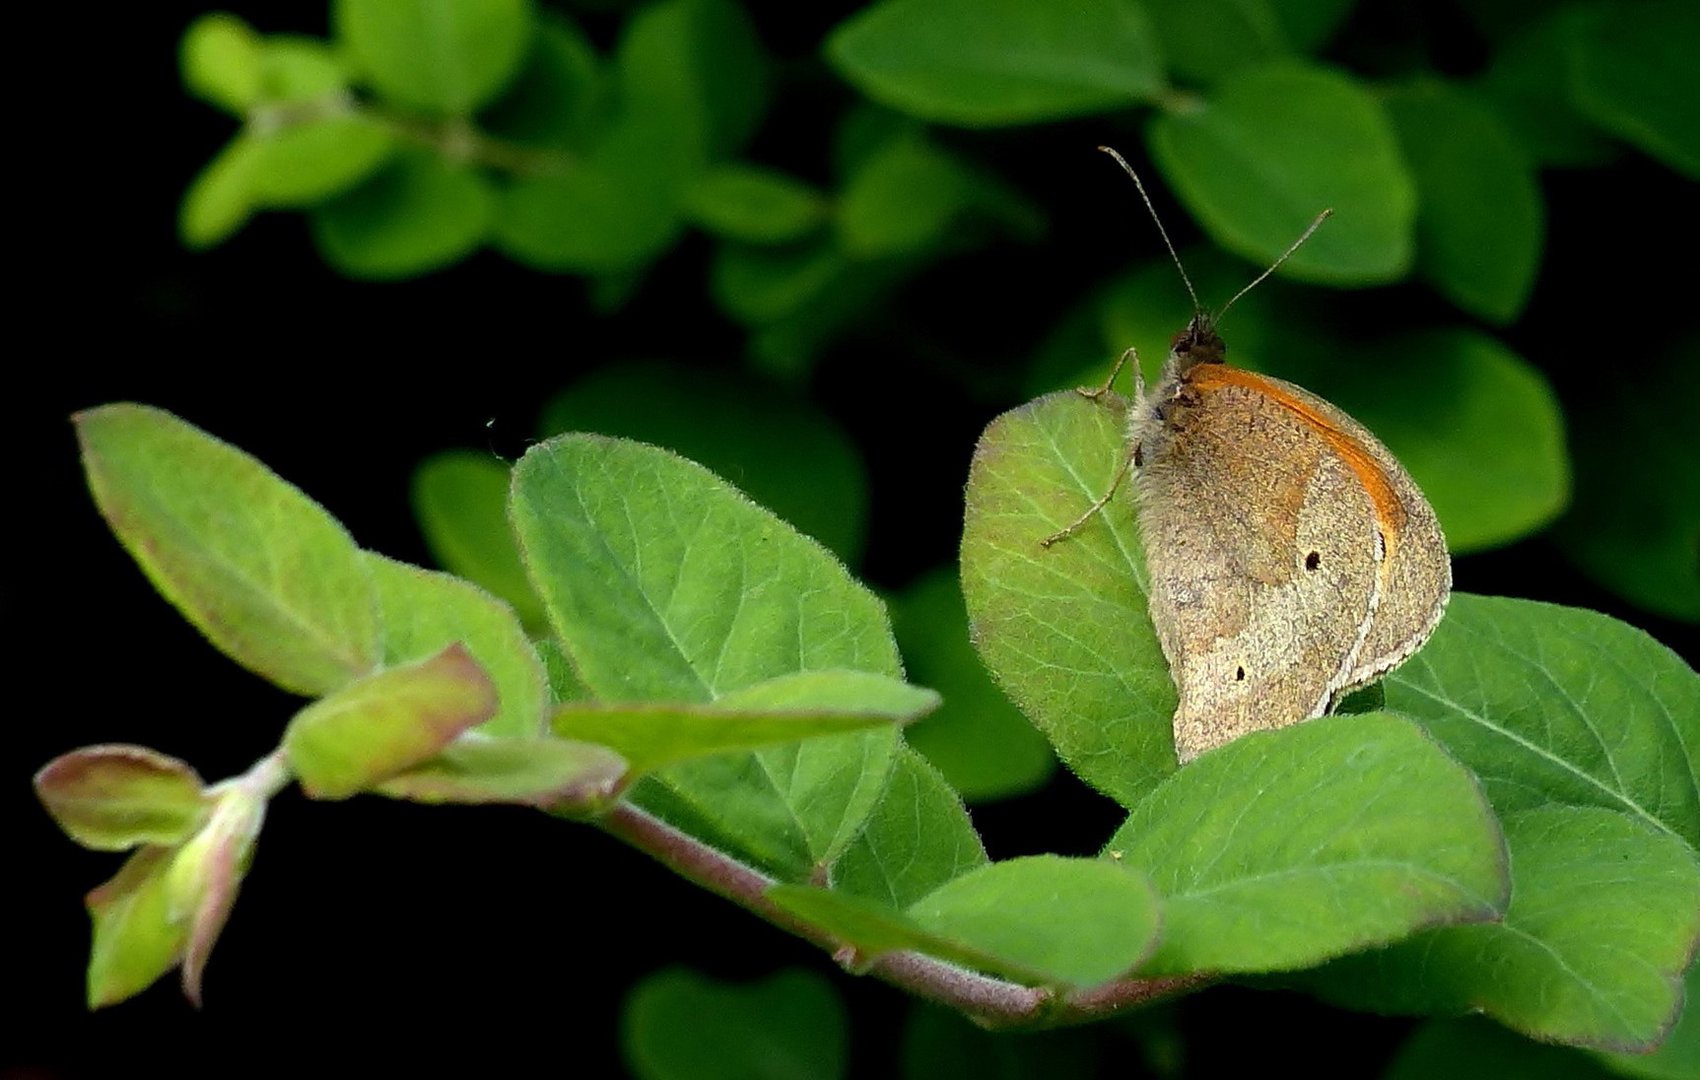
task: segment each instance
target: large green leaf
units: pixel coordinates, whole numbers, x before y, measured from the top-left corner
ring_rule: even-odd
[[[836,70],[870,98],[921,118],[968,126],[1021,124],[1128,108],[1151,99],[1162,90],[1163,78],[1154,37],[1140,8],[1130,0],[1112,0],[1087,6],[1059,5],[1036,0],[883,0],[840,25],[827,40],[827,57]]]
[[[1511,862],[1512,898],[1502,922],[1426,930],[1385,950],[1341,959],[1304,980],[1331,1000],[1357,1008],[1404,1013],[1481,1011],[1509,1026],[1543,1040],[1621,1049],[1648,1048],[1666,1031],[1682,1002],[1682,976],[1700,936],[1700,866],[1681,841],[1622,814],[1593,807],[1560,806],[1501,815]]]
[[[381,656],[381,640],[375,595],[360,552],[342,526],[316,503],[247,454],[159,409],[120,403],[78,413],[75,419],[90,487],[108,524],[154,584],[215,646],[242,665],[287,689],[310,696],[331,691],[375,667]]]
[[[927,575],[892,600],[894,626],[911,678],[939,690],[945,701],[940,709],[905,732],[908,743],[928,759],[963,797],[973,802],[1018,794],[1040,787],[1052,773],[1056,760],[1042,734],[1012,704],[989,677],[969,641],[967,616],[957,575],[947,568]]]
[[[1700,9],[1686,0],[1659,0],[1645,3],[1607,3],[1594,6],[1571,24],[1572,96],[1579,109],[1593,121],[1690,178],[1700,180],[1700,106],[1693,91],[1694,58],[1700,45]]]
[[[1558,804],[1602,807],[1619,811],[1700,851],[1700,677],[1678,656],[1637,629],[1598,613],[1523,600],[1456,594],[1428,645],[1384,681],[1387,707],[1419,719],[1453,755],[1480,777],[1486,794],[1501,813]]]
[[[961,559],[962,581],[973,641],[988,669],[1079,776],[1130,807],[1176,767],[1170,725],[1175,691],[1146,611],[1144,564],[1135,523],[1131,485],[1124,485],[1102,514],[1066,541],[1045,549],[1040,542],[1072,521],[1106,490],[1123,456],[1123,403],[1116,397],[1093,402],[1067,391],[1041,398],[994,420],[981,437],[970,471]]]
[[[328,263],[347,276],[379,280],[410,277],[453,264],[479,248],[489,230],[494,208],[494,193],[480,174],[464,166],[450,164],[435,154],[418,151],[398,155],[358,187],[312,210],[310,217],[315,242]]]
[[[1459,307],[1497,323],[1512,322],[1525,306],[1538,272],[1544,229],[1544,207],[1534,170],[1514,138],[1493,113],[1463,92],[1436,80],[1396,89],[1385,100],[1418,188],[1419,207],[1417,222],[1417,271]]]
[[[516,467],[511,512],[524,559],[577,675],[595,696],[611,702],[708,702],[779,675],[840,668],[899,678],[901,669],[882,606],[825,551],[701,467],[655,447],[599,436],[569,434],[534,446]],[[855,836],[884,786],[897,744],[895,731],[888,729],[685,763],[660,775],[670,794],[760,862],[784,876],[805,876],[818,864],[831,862]]]
[[[1138,805],[1105,848],[1107,853],[1149,876],[1164,901],[1162,943],[1141,970],[1156,974],[1271,971],[1304,967],[1369,945],[1386,943],[1427,925],[1493,919],[1504,906],[1508,886],[1504,850],[1496,823],[1473,778],[1409,721],[1389,714],[1327,716],[1275,732],[1255,733],[1208,753],[1170,778]]]
[[[833,988],[822,977],[803,970],[782,970],[762,980],[742,984],[721,982],[683,969],[669,969],[647,977],[628,995],[621,1018],[621,1039],[626,1063],[637,1080],[834,1080],[847,1072],[848,1038],[846,1012]]]
[[[1657,1049],[1651,1053],[1626,1054],[1619,1052],[1601,1052],[1597,1058],[1615,1074],[1646,1080],[1700,1080],[1700,962],[1691,962],[1685,977],[1684,1004],[1682,1013]]]
[[[862,830],[832,869],[833,889],[879,901],[902,908],[946,882],[987,862],[986,853],[960,798],[939,773],[914,750],[902,749],[885,789]]]
[[[867,481],[855,447],[832,420],[802,396],[757,378],[663,363],[628,362],[588,375],[551,399],[542,410],[538,428],[544,436],[579,430],[626,437],[667,447],[735,481],[752,498],[847,561],[856,561],[866,537]]]
[[[384,662],[390,664],[412,662],[457,642],[465,646],[494,684],[501,704],[495,715],[478,729],[488,736],[536,736],[545,730],[549,693],[542,664],[511,608],[473,584],[451,575],[426,570],[367,552],[367,562],[378,595],[384,630]]]
[[[530,0],[336,0],[332,10],[338,36],[365,76],[381,95],[404,107],[429,114],[464,115],[493,99],[517,70],[528,49],[534,29],[534,12]]]
[[[415,515],[431,553],[443,568],[478,585],[510,604],[525,626],[541,630],[547,621],[541,603],[527,579],[507,520],[506,505],[510,479],[509,467],[490,453],[446,451],[423,460],[415,472],[410,493]]]
[[[1094,986],[1132,969],[1157,940],[1158,900],[1145,879],[1107,861],[1039,854],[986,865],[950,880],[901,911],[867,899],[811,887],[780,885],[766,894],[776,905],[871,955],[896,950],[918,951],[1032,984]]]
[[[1249,70],[1225,81],[1202,100],[1174,106],[1154,120],[1149,132],[1152,156],[1179,196],[1216,243],[1255,262],[1269,265],[1292,244],[1320,211],[1331,207],[1336,213],[1282,268],[1295,278],[1340,285],[1368,285],[1402,278],[1412,265],[1416,195],[1391,126],[1380,103],[1350,77],[1328,69],[1283,62]]]
[[[1635,379],[1600,378],[1590,389],[1589,407],[1575,410],[1576,499],[1555,535],[1562,549],[1588,576],[1634,604],[1669,618],[1700,621],[1700,425],[1674,419],[1700,410],[1700,334],[1690,332],[1673,346],[1637,352]]]

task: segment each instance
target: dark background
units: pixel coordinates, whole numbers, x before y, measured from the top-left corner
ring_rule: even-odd
[[[88,927],[81,894],[116,870],[117,858],[76,849],[36,806],[27,779],[48,758],[85,743],[139,742],[187,759],[209,780],[237,772],[272,748],[297,702],[223,659],[156,595],[104,527],[84,489],[68,415],[77,409],[123,399],[163,406],[253,453],[326,505],[366,547],[428,563],[405,497],[412,465],[431,451],[465,445],[511,458],[523,451],[542,399],[584,372],[627,359],[661,357],[726,369],[741,364],[743,335],[712,308],[703,285],[709,245],[692,238],[668,255],[621,314],[593,315],[578,279],[540,275],[488,254],[411,284],[369,285],[339,279],[314,255],[300,216],[263,215],[224,247],[196,256],[177,247],[174,215],[183,187],[231,130],[228,119],[182,96],[175,71],[176,40],[199,4],[64,9],[17,33],[14,49],[43,48],[12,97],[28,103],[14,150],[15,320],[4,431],[13,472],[0,600],[12,645],[0,788],[8,1005],[0,1014],[0,1075],[116,1074],[122,1063],[170,1064],[188,1075],[291,1061],[319,1064],[529,1060],[553,1072],[615,1072],[619,1002],[634,980],[671,963],[742,979],[795,963],[830,975],[852,1006],[852,1059],[860,1075],[888,1072],[905,1003],[895,990],[835,973],[827,957],[684,883],[595,831],[515,809],[427,809],[373,799],[318,805],[289,792],[275,801],[251,877],[207,972],[205,1010],[196,1013],[167,979],[136,1000],[90,1016],[81,1002]],[[826,354],[806,390],[856,438],[872,477],[872,531],[861,574],[877,588],[894,589],[954,556],[967,463],[979,428],[1017,400],[1012,378],[1070,301],[1156,244],[1124,181],[1091,150],[1102,141],[1138,147],[1138,117],[1039,128],[1015,140],[951,132],[946,139],[993,167],[1052,216],[1049,236],[939,263]],[[1692,323],[1693,186],[1631,152],[1609,169],[1543,175],[1549,206],[1548,272],[1507,342],[1543,367],[1569,407],[1603,380],[1634,380],[1636,355]],[[1194,1076],[1247,1062],[1356,1076],[1377,1070],[1406,1024],[1332,1012],[1296,996],[1219,988],[1180,1006]],[[1695,658],[1681,627],[1632,610],[1575,575],[1543,539],[1457,561],[1457,587],[1590,606],[1631,621]],[[1093,851],[1116,822],[1113,808],[1064,777],[1038,796],[975,810],[995,857],[1039,850]],[[823,71],[776,107],[750,157],[825,180],[831,123],[853,95]],[[1345,38],[1419,36],[1446,66],[1466,72],[1482,53],[1453,5],[1365,5]],[[751,4],[768,50],[806,70],[816,44],[851,6]],[[261,31],[325,31],[320,5],[242,5]],[[1413,286],[1359,293],[1365,323],[1432,301]],[[1179,244],[1194,234],[1183,212],[1156,193]],[[606,42],[618,16],[584,20]]]

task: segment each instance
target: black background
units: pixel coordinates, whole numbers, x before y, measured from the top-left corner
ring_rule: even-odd
[[[457,445],[520,454],[543,398],[587,370],[641,356],[734,368],[743,338],[705,299],[706,242],[694,237],[665,258],[622,314],[594,317],[577,279],[536,274],[489,254],[412,284],[370,285],[340,280],[314,256],[299,216],[263,216],[221,249],[194,256],[176,246],[173,221],[182,188],[232,129],[229,120],[181,95],[174,66],[177,38],[198,7],[180,3],[60,10],[16,39],[44,45],[21,69],[13,202],[15,334],[5,393],[10,484],[0,605],[11,628],[0,788],[8,1004],[0,1015],[0,1062],[34,1066],[10,1075],[110,1075],[127,1061],[172,1066],[189,1075],[276,1064],[442,1064],[469,1055],[575,1075],[615,1073],[619,1001],[636,978],[673,963],[741,979],[797,963],[829,976],[853,1005],[852,1057],[860,1075],[888,1072],[905,1003],[897,991],[836,973],[825,956],[684,883],[598,832],[516,809],[426,809],[374,799],[318,805],[289,792],[275,801],[251,876],[208,969],[205,1010],[193,1011],[168,979],[134,1001],[90,1016],[81,1003],[88,926],[80,896],[116,868],[117,857],[81,851],[60,835],[30,795],[28,776],[52,756],[85,743],[140,742],[189,760],[210,780],[240,771],[272,747],[297,702],[224,660],[156,595],[107,531],[84,490],[68,416],[77,409],[123,399],[163,406],[250,451],[326,505],[366,547],[428,563],[405,499],[410,469],[426,453]],[[827,355],[806,392],[857,438],[873,478],[872,536],[862,575],[891,589],[953,557],[969,453],[980,427],[1016,401],[1009,378],[1075,296],[1156,246],[1124,182],[1091,151],[1101,141],[1138,146],[1137,123],[1122,119],[998,136],[947,136],[1001,172],[1053,217],[1049,237],[941,263]],[[1506,338],[1547,372],[1572,410],[1601,379],[1634,379],[1636,354],[1692,323],[1692,273],[1667,267],[1692,252],[1693,186],[1631,152],[1609,169],[1545,174],[1550,213],[1549,263],[1529,312]],[[1297,996],[1219,988],[1181,1006],[1191,1075],[1212,1075],[1248,1061],[1354,1076],[1375,1071],[1405,1024],[1330,1012]],[[808,58],[841,8],[755,4],[762,39],[803,78],[776,108],[751,156],[826,184],[830,126],[852,95]],[[994,854],[1093,850],[1117,820],[1111,806],[1064,778],[1040,796],[975,811]],[[1576,576],[1542,539],[1456,562],[1458,588],[1595,606],[1691,650],[1679,627],[1631,610]],[[1356,41],[1416,42],[1446,67],[1467,71],[1482,49],[1452,6],[1403,4],[1347,28]],[[1361,319],[1401,318],[1435,303],[1414,286],[1363,293]],[[316,4],[242,8],[262,31],[324,31]],[[1172,231],[1189,233],[1185,215],[1158,194]],[[586,24],[607,43],[619,19],[597,15]],[[972,393],[952,373],[965,367],[985,373]]]

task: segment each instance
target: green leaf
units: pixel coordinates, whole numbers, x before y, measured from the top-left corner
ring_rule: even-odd
[[[449,163],[434,153],[414,151],[398,155],[361,185],[312,210],[310,220],[318,249],[332,267],[351,277],[380,280],[411,277],[456,263],[479,248],[491,226],[495,195],[479,172]]]
[[[896,950],[918,951],[1024,982],[1047,985],[1092,986],[1131,970],[1149,951],[1157,936],[1158,903],[1149,883],[1136,874],[1103,860],[1037,855],[989,864],[957,877],[922,897],[903,913],[867,899],[810,887],[779,885],[766,894],[780,908],[825,929],[869,955]]]
[[[390,157],[395,145],[394,135],[374,118],[356,114],[328,116],[257,131],[260,149],[251,177],[255,203],[269,207],[289,208],[311,206],[351,188],[373,174]]]
[[[545,10],[538,12],[536,32],[527,62],[499,100],[480,115],[480,127],[494,136],[529,145],[583,151],[590,147],[606,121],[612,80],[594,46],[576,24],[559,12]]]
[[[1637,629],[1595,612],[1515,599],[1455,594],[1444,619],[1422,651],[1385,680],[1387,707],[1419,719],[1450,753],[1478,776],[1488,797],[1501,814],[1557,804],[1610,808],[1700,850],[1700,678],[1680,657]]]
[[[902,748],[885,789],[861,831],[832,869],[832,887],[839,892],[866,897],[901,908],[957,876],[987,863],[987,855],[960,798],[939,773],[912,749]]]
[[[734,480],[752,498],[847,561],[855,561],[864,546],[868,497],[866,477],[855,447],[834,422],[798,394],[752,377],[659,363],[627,362],[589,375],[550,400],[543,408],[538,430],[546,436],[576,430],[626,437],[664,446]]]
[[[141,992],[180,962],[188,936],[187,912],[174,910],[168,876],[172,852],[167,847],[146,846],[133,853],[114,877],[89,893],[85,902],[94,925],[86,983],[87,1005],[92,1009],[115,1003]]]
[[[850,272],[849,263],[833,237],[782,247],[760,246],[738,243],[720,243],[710,270],[710,285],[718,305],[730,317],[749,326],[773,325],[836,293],[836,288]]]
[[[121,851],[143,844],[169,845],[185,840],[199,828],[210,811],[199,775],[186,763],[142,746],[103,745],[87,747],[59,756],[36,773],[33,782],[38,798],[63,831],[80,845],[96,850]]]
[[[264,51],[260,38],[247,23],[228,13],[215,12],[199,16],[185,31],[179,49],[179,67],[185,87],[193,96],[240,117],[261,100],[262,94]]]
[[[444,569],[479,586],[510,605],[526,627],[539,631],[547,623],[542,605],[525,574],[505,513],[511,469],[491,454],[468,451],[444,451],[423,460],[414,474],[411,487],[411,504],[429,550]]]
[[[264,104],[298,105],[305,104],[326,105],[345,102],[349,77],[344,56],[320,38],[297,35],[268,35],[262,39],[263,57],[261,97]]]
[[[1511,861],[1512,899],[1501,923],[1448,927],[1422,932],[1388,949],[1338,960],[1306,980],[1329,999],[1352,1007],[1399,1013],[1481,1011],[1512,1028],[1543,1040],[1628,1050],[1650,1047],[1667,1029],[1681,1003],[1681,977],[1700,935],[1700,867],[1683,843],[1620,813],[1591,807],[1550,807],[1501,816]]]
[[[538,270],[595,274],[624,274],[646,265],[673,242],[683,228],[682,206],[686,169],[664,166],[678,157],[678,136],[662,124],[618,119],[597,146],[564,173],[523,177],[509,184],[498,199],[492,241],[505,255]]]
[[[407,663],[432,655],[457,642],[464,646],[494,685],[500,703],[496,713],[477,730],[487,736],[529,737],[543,733],[547,727],[546,711],[550,698],[542,664],[511,608],[473,584],[447,574],[429,571],[367,552],[367,564],[377,591],[384,630],[384,663],[388,665]]]
[[[513,803],[536,806],[554,811],[597,806],[609,798],[626,772],[626,762],[606,747],[548,737],[516,737],[490,738],[471,731],[458,737],[437,755],[378,784],[375,790],[390,797],[425,803]]]
[[[953,157],[922,139],[896,139],[879,149],[852,174],[839,198],[836,222],[839,242],[850,257],[865,259],[919,253],[940,243],[970,202],[972,175]]]
[[[995,1032],[983,1029],[957,1011],[917,1001],[911,1005],[900,1042],[903,1080],[1084,1080],[1099,1075],[1099,1054],[1093,1031],[1081,1028],[1045,1031]]]
[[[1208,234],[1222,247],[1262,265],[1272,264],[1324,208],[1332,208],[1336,214],[1284,263],[1282,271],[1297,279],[1339,285],[1364,285],[1399,280],[1412,263],[1416,196],[1391,126],[1379,102],[1354,80],[1333,70],[1284,62],[1246,71],[1225,81],[1204,100],[1171,109],[1155,118],[1150,129],[1150,149],[1158,167]]]
[[[1290,52],[1277,9],[1288,5],[1267,0],[1141,0],[1172,73],[1186,82],[1209,85],[1243,68],[1281,57]]]
[[[1627,1054],[1612,1052],[1598,1054],[1597,1058],[1614,1073],[1644,1080],[1700,1080],[1700,963],[1691,963],[1685,977],[1684,1006],[1682,1013],[1657,1049],[1650,1053]]]
[[[1425,1023],[1398,1049],[1382,1080],[1430,1080],[1435,1077],[1446,1077],[1450,1080],[1606,1080],[1609,1074],[1585,1055],[1573,1049],[1545,1045],[1519,1036],[1492,1022],[1478,1018],[1432,1020]]]
[[[1155,39],[1139,7],[1128,0],[1115,0],[1086,7],[1049,4],[1040,0],[883,0],[838,26],[826,42],[827,57],[837,72],[873,100],[924,119],[967,126],[993,126],[1039,122],[1128,108],[1155,98],[1164,85]]]
[[[618,59],[622,103],[629,112],[655,118],[673,128],[697,162],[718,160],[740,152],[758,127],[768,100],[767,62],[748,16],[734,0],[663,0],[640,11],[630,21],[620,45]]]
[[[185,246],[197,250],[215,246],[243,227],[257,206],[256,177],[263,164],[266,149],[261,141],[247,134],[240,134],[221,149],[193,180],[185,193],[178,217],[179,237]]]
[[[352,796],[434,757],[463,732],[492,718],[498,706],[496,687],[463,646],[456,644],[418,662],[389,668],[359,680],[301,710],[288,725],[282,742],[290,768],[311,798],[338,799]]]
[[[335,0],[332,17],[338,37],[371,85],[384,97],[408,109],[435,115],[464,115],[492,100],[515,74],[528,49],[534,29],[534,10],[529,0]]]
[[[1460,308],[1497,323],[1509,323],[1524,309],[1538,272],[1544,229],[1544,205],[1534,171],[1511,134],[1490,111],[1447,83],[1431,81],[1395,90],[1384,99],[1419,191],[1417,271]]]
[[[1248,734],[1181,769],[1137,806],[1105,848],[1124,865],[1147,874],[1163,899],[1163,940],[1141,971],[1153,974],[1277,971],[1304,967],[1353,950],[1398,939],[1423,926],[1494,919],[1504,906],[1508,887],[1504,849],[1493,815],[1472,778],[1410,722],[1390,714],[1323,717],[1276,731]]]
[[[515,469],[511,514],[524,558],[574,670],[590,691],[607,702],[706,702],[778,675],[841,668],[900,678],[902,671],[881,605],[828,554],[700,466],[656,448],[602,436],[568,435],[533,446]],[[859,830],[885,783],[897,740],[890,728],[678,765],[661,777],[673,793],[782,874],[807,874],[817,863],[832,861]]]
[[[1685,0],[1664,0],[1660,2],[1602,4],[1590,8],[1572,24],[1572,97],[1580,111],[1596,123],[1692,179],[1700,179],[1700,113],[1693,90],[1693,62],[1700,43],[1700,10]]]
[[[906,740],[942,773],[945,780],[970,801],[983,801],[1027,792],[1042,786],[1054,770],[1056,761],[1044,737],[993,683],[970,644],[966,610],[955,572],[946,568],[923,577],[892,602],[894,627],[912,680],[938,688],[944,699],[943,707],[906,731]]]
[[[357,547],[340,524],[313,501],[250,456],[163,411],[135,404],[116,404],[78,413],[75,420],[91,491],[110,526],[158,590],[223,653],[283,688],[311,696],[329,691],[372,669],[380,657],[380,632],[373,590]]]
[[[1323,349],[1282,345],[1265,369],[1323,396],[1373,431],[1404,465],[1435,509],[1450,549],[1456,554],[1499,546],[1540,529],[1561,513],[1569,499],[1569,464],[1560,405],[1542,373],[1494,339],[1467,329],[1441,329]]]
[[[998,683],[1046,735],[1064,762],[1088,783],[1130,807],[1176,767],[1170,725],[1175,703],[1174,689],[1146,611],[1145,572],[1134,517],[1131,485],[1123,485],[1099,519],[1062,544],[1046,549],[1039,542],[1065,526],[1106,490],[1122,458],[1125,402],[1108,397],[1095,404],[1070,391],[1041,398],[995,419],[978,441],[970,471],[962,549],[962,585],[975,647]]]
[[[1011,962],[1012,970],[1029,969],[1056,983],[1093,986],[1134,968],[1158,940],[1159,901],[1148,880],[1105,861],[1037,855],[991,864],[955,878],[907,908],[908,916],[930,933],[962,941]]]
[[[823,978],[799,969],[782,970],[762,980],[741,984],[716,981],[676,967],[647,977],[627,998],[621,1020],[621,1039],[626,1065],[638,1080],[830,1080],[847,1075],[848,1021],[837,994]]]
[[[551,721],[558,736],[612,747],[628,761],[633,772],[645,772],[690,759],[909,722],[938,706],[937,693],[883,676],[853,671],[808,671],[782,676],[727,693],[709,704],[602,704],[593,702],[567,703],[556,710]]]
[[[733,239],[763,244],[784,242],[803,237],[815,230],[825,218],[825,198],[813,188],[786,174],[750,165],[722,165],[704,174],[690,190],[687,208],[691,220],[708,231]]]
[[[1575,23],[1588,17],[1586,6],[1565,5],[1523,27],[1516,37],[1500,46],[1490,66],[1473,87],[1517,136],[1526,154],[1543,166],[1579,167],[1603,164],[1614,156],[1615,146],[1577,112],[1570,93],[1571,44]]]
[[[1576,427],[1572,439],[1577,474],[1575,499],[1555,538],[1568,557],[1592,579],[1639,607],[1669,618],[1700,622],[1700,472],[1700,426],[1671,419],[1700,409],[1700,334],[1690,333],[1673,347],[1638,350],[1634,379],[1602,379],[1589,389],[1589,407],[1573,411]]]

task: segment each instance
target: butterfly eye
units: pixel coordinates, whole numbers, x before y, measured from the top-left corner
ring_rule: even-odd
[[[1305,558],[1305,568],[1310,571],[1314,571],[1319,567],[1320,561],[1320,557],[1319,553],[1315,551],[1311,551]]]

